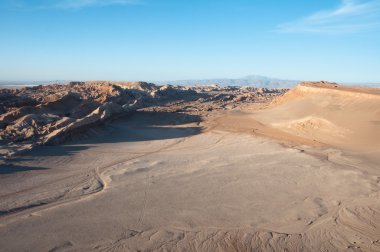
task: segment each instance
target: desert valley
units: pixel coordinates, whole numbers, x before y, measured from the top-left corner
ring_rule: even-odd
[[[380,89],[347,86],[326,82],[304,82],[290,89],[272,89],[248,87],[191,86],[162,86],[141,82],[73,82],[66,85],[52,85],[0,90],[1,117],[0,218],[0,251],[380,251]]]

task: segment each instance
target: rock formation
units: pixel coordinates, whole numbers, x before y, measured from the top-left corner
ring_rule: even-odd
[[[57,144],[65,140],[70,134],[98,124],[110,119],[130,113],[142,108],[157,106],[161,106],[175,102],[191,102],[198,101],[199,110],[210,110],[223,108],[227,103],[250,102],[263,102],[285,92],[285,89],[268,89],[248,87],[223,87],[215,86],[193,87],[173,86],[169,85],[159,86],[150,83],[140,82],[101,82],[71,82],[66,85],[59,85],[55,84],[17,89],[0,89],[0,139],[3,146],[17,144],[26,148],[31,148],[38,145]],[[203,108],[206,103],[207,108]]]

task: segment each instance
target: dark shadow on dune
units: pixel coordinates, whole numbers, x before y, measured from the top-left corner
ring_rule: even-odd
[[[27,161],[31,161],[35,160],[33,158],[29,158],[23,157],[17,156],[19,157],[14,157],[10,159],[14,162],[16,162],[25,161],[23,162]],[[3,158],[2,158],[1,160],[7,160]]]
[[[68,156],[73,155],[83,150],[91,148],[93,146],[77,146],[61,145],[56,146],[40,146],[32,150],[24,152],[23,154],[20,154],[11,158],[1,159],[2,164],[0,164],[0,176],[3,175],[11,174],[28,171],[32,171],[45,170],[50,168],[28,166],[23,165],[23,163],[33,162],[38,157],[46,157],[53,156],[57,157],[62,156]]]
[[[188,124],[194,124],[198,125],[201,121],[201,117],[197,115],[192,115],[183,113],[169,112],[144,112],[142,111],[116,120],[102,127],[102,133],[97,135],[93,135],[87,139],[79,142],[81,143],[90,144],[110,143],[131,142],[151,141],[160,140],[182,138],[194,135],[200,134],[202,130],[202,127],[193,125],[189,126],[184,126]]]
[[[200,127],[188,127],[184,128],[180,127],[167,128],[159,127],[144,127],[133,132],[120,138],[113,137],[100,140],[98,143],[126,142],[133,142],[150,141],[168,139],[184,138],[189,136],[198,134],[202,131]]]
[[[93,127],[85,131],[77,132],[71,135],[69,139],[65,144],[52,146],[40,146],[21,155],[16,156],[8,160],[13,163],[27,161],[32,161],[35,157],[64,156],[70,156],[85,150],[92,148],[97,144],[108,143],[127,143],[182,138],[187,137],[201,133],[202,127],[193,125],[201,123],[201,117],[197,115],[192,115],[183,113],[169,112],[145,112],[141,111],[112,121],[102,125]],[[12,170],[14,172],[29,170],[27,166],[22,170],[22,166],[14,165],[14,167],[20,167]],[[37,170],[45,168],[35,168],[30,170]],[[194,124],[191,126],[184,126],[187,124]],[[9,168],[3,171],[12,171]]]
[[[173,112],[156,112],[144,111],[136,112],[130,116],[125,117],[120,119],[123,121],[128,121],[132,125],[137,125],[142,127],[147,126],[169,126],[182,125],[192,123],[199,123],[202,121],[200,115],[195,115],[183,113]]]
[[[70,156],[80,152],[81,151],[91,148],[93,146],[72,145],[57,145],[55,146],[40,146],[36,148],[33,150],[29,151],[23,155],[25,157],[26,155],[28,159],[35,157],[42,156]],[[19,161],[26,161],[20,156],[18,157]]]
[[[0,166],[0,175],[10,174],[20,172],[30,171],[37,170],[45,170],[49,168],[33,167],[25,166],[21,166],[10,164],[3,164],[1,165]]]

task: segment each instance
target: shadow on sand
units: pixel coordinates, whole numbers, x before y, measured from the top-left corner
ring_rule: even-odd
[[[0,175],[10,174],[20,172],[38,170],[47,170],[48,168],[37,167],[21,166],[10,164],[1,164],[0,167]]]
[[[133,115],[116,120],[102,127],[103,134],[94,135],[85,140],[84,143],[89,144],[109,143],[126,142],[134,142],[147,141],[171,139],[181,138],[199,134],[203,130],[199,125],[201,121],[201,117],[197,115],[192,115],[183,113],[167,112],[138,112]]]
[[[65,144],[54,146],[41,146],[16,157],[9,159],[5,163],[0,165],[0,175],[35,170],[44,170],[48,168],[31,167],[20,165],[24,162],[31,161],[37,157],[62,156],[70,156],[85,150],[92,148],[96,145],[104,143],[127,143],[159,140],[183,138],[201,133],[202,129],[199,125],[201,121],[201,117],[197,115],[192,115],[183,113],[169,112],[136,112],[134,114],[120,118],[102,125],[83,131],[74,133]]]

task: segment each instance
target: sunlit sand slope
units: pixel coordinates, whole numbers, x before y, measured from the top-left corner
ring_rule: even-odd
[[[262,122],[276,128],[292,134],[346,149],[351,149],[372,150],[380,145],[380,89],[372,88],[364,88],[340,86],[328,83],[302,83],[272,103],[272,108],[257,114],[256,118]]]

